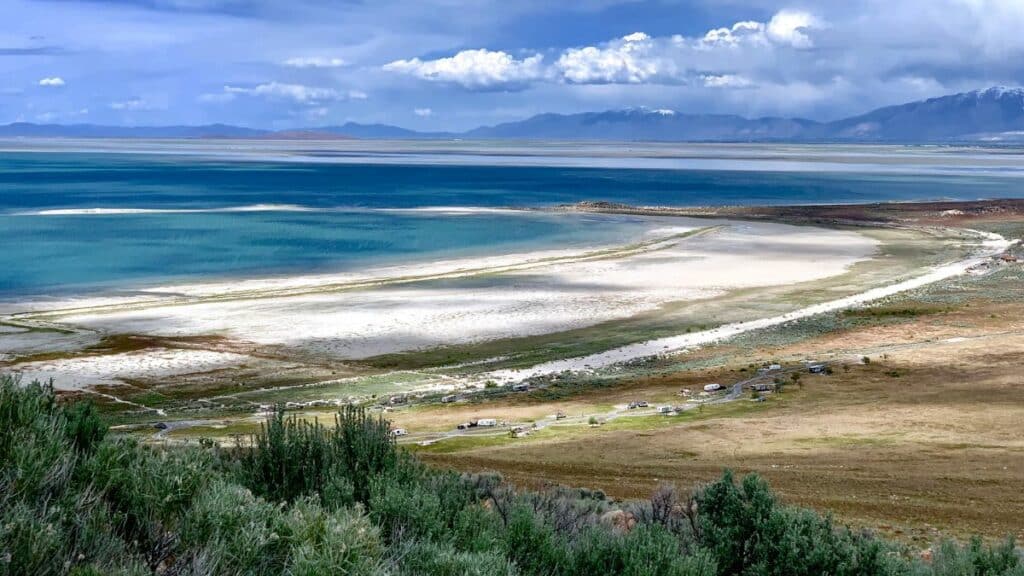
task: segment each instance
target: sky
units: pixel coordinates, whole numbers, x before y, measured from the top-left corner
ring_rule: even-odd
[[[373,0],[0,0],[0,122],[79,123],[122,125],[230,124],[278,129],[378,122],[425,130],[458,130],[521,119],[543,112],[571,113],[643,106],[684,112],[795,116],[828,121],[891,104],[991,86],[1024,84],[1024,0],[820,0],[815,2],[757,0]]]

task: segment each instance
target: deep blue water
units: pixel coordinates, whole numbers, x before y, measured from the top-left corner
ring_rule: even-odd
[[[220,162],[193,158],[74,153],[0,153],[0,211],[65,207],[214,207],[269,203],[325,207],[532,206],[591,200],[607,200],[638,204],[699,205],[854,203],[932,199],[968,199],[1020,196],[1024,191],[1018,178],[966,175],[817,172],[759,172],[740,170],[673,170],[496,166],[334,164],[286,162]]]
[[[182,157],[37,152],[33,153],[0,153],[0,298],[128,288],[172,280],[333,270],[434,258],[592,244],[631,239],[640,233],[641,220],[625,217],[487,213],[470,215],[391,212],[378,209],[448,206],[500,207],[540,206],[584,200],[607,200],[637,204],[692,205],[773,204],[960,199],[1021,196],[1020,180],[1006,177],[921,174],[879,174],[486,166],[431,166],[248,162],[231,162]],[[181,213],[96,215],[37,215],[41,210],[98,208],[213,209],[257,204],[286,204],[318,209],[309,212]]]

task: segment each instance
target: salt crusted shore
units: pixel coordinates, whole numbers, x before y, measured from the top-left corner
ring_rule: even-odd
[[[654,218],[643,240],[623,246],[601,246],[588,250],[552,250],[368,270],[360,273],[265,279],[159,287],[129,298],[98,298],[5,306],[6,320],[27,325],[56,326],[82,334],[130,334],[169,337],[217,335],[225,340],[341,360],[364,358],[381,354],[569,330],[652,311],[667,303],[714,297],[734,289],[787,285],[827,278],[844,273],[852,265],[875,255],[878,242],[856,232],[763,222]],[[99,383],[110,384],[124,378],[159,378],[245,363],[246,355],[193,351],[163,351],[87,355],[13,365],[31,378],[54,378],[57,388],[74,389]],[[10,329],[0,333],[0,350],[17,357],[19,339],[28,339],[26,333]],[[33,351],[38,349],[39,332],[34,332]]]

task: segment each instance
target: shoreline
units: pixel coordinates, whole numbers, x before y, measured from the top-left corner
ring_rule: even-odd
[[[653,250],[675,240],[712,231],[717,226],[698,226],[696,221],[688,226],[675,218],[672,226],[648,227],[636,241],[623,244],[600,243],[584,247],[568,249],[546,248],[533,251],[411,262],[367,268],[362,271],[347,271],[260,277],[218,278],[185,283],[175,282],[143,287],[122,289],[132,295],[126,296],[84,294],[79,296],[0,301],[0,322],[19,322],[42,318],[110,310],[127,310],[137,307],[196,304],[205,302],[290,297],[325,292],[368,289],[392,285],[454,279],[479,275],[513,272],[571,262],[620,257]]]
[[[783,224],[766,219],[699,219],[676,208],[640,207],[587,203],[578,210],[629,211],[634,215],[653,218],[642,242],[587,250],[554,250],[481,258],[469,258],[375,269],[358,275],[336,274],[175,285],[128,298],[72,300],[64,308],[51,302],[35,303],[36,309],[0,317],[7,329],[0,333],[0,344],[31,340],[31,354],[7,349],[0,361],[8,370],[43,368],[56,375],[64,371],[94,381],[103,370],[117,376],[101,378],[98,383],[171,378],[180,374],[204,374],[189,368],[188,355],[179,353],[174,362],[154,362],[149,356],[169,349],[225,354],[199,363],[217,372],[248,364],[243,358],[268,358],[287,364],[327,366],[390,355],[439,351],[433,368],[443,371],[461,362],[443,362],[444,348],[541,337],[657,314],[665,305],[715,301],[733,291],[793,284],[840,277],[858,262],[875,260],[880,245],[868,229],[902,228],[916,234],[957,230],[956,245],[963,249],[981,239],[991,243],[985,254],[931,261],[935,267],[910,277],[910,261],[902,274],[863,280],[837,280],[846,297],[821,301],[824,292],[806,301],[766,301],[760,308],[764,315],[725,319],[714,328],[667,336],[665,327],[645,341],[642,324],[629,335],[641,337],[594,353],[552,355],[529,366],[511,354],[505,368],[486,370],[488,361],[469,355],[469,365],[481,364],[485,370],[458,377],[464,386],[487,378],[507,382],[564,371],[584,371],[677,351],[824,312],[862,304],[955,275],[1010,245],[984,233],[897,220],[860,219],[852,227],[816,216],[834,206],[814,207],[813,219]],[[106,336],[151,339],[144,350],[112,353],[98,346]],[[46,339],[61,343],[47,356]],[[852,295],[846,281],[864,288]],[[38,353],[51,360],[30,361]],[[779,209],[751,207],[750,212]],[[370,362],[371,373],[382,367]],[[70,389],[90,385],[81,381]]]
[[[723,342],[747,332],[769,328],[824,313],[856,307],[904,292],[967,273],[972,268],[1004,252],[1009,248],[1019,243],[1020,239],[1008,240],[997,234],[972,231],[978,233],[984,240],[978,254],[964,260],[935,268],[920,276],[891,285],[876,288],[854,295],[818,304],[777,316],[724,325],[705,331],[672,336],[633,344],[591,355],[548,362],[523,370],[511,369],[487,373],[483,377],[503,383],[513,383],[540,376],[548,376],[566,372],[580,372],[608,368],[638,360],[686,352],[688,348]]]
[[[854,263],[874,257],[878,242],[855,232],[804,228],[772,223],[702,222],[703,227],[689,227],[681,221],[674,228],[655,220],[645,242],[586,252],[546,254],[511,262],[506,259],[450,263],[442,270],[393,278],[371,278],[348,283],[281,281],[174,289],[169,297],[113,302],[92,302],[90,306],[43,308],[2,318],[7,325],[87,331],[98,335],[133,335],[157,338],[189,338],[218,335],[217,351],[228,352],[266,348],[283,361],[305,357],[318,362],[343,362],[393,353],[413,352],[447,346],[553,334],[650,313],[671,302],[704,300],[737,289],[788,285],[841,275]],[[94,375],[105,370],[129,378],[146,377],[145,372],[133,377],[126,365],[144,363],[146,351],[84,357],[50,364],[16,364],[10,367]],[[17,341],[17,334],[0,338]]]

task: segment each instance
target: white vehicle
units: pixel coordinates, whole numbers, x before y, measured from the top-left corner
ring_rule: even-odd
[[[713,392],[723,389],[722,385],[717,383],[711,383],[713,384],[708,384],[703,387],[704,392]]]
[[[658,410],[660,414],[670,414],[673,410],[674,409],[670,406],[660,406]]]
[[[391,435],[395,437],[397,437],[404,436],[408,434],[407,430],[403,428],[396,428],[391,431]]]
[[[487,418],[485,419],[479,419],[477,422],[477,426],[484,427],[492,427],[497,426],[497,420],[492,418]]]

